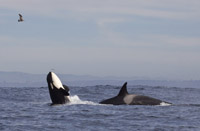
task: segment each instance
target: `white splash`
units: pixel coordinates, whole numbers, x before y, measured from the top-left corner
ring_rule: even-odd
[[[81,104],[94,105],[100,105],[97,103],[95,103],[91,101],[83,101],[76,95],[72,96],[70,96],[70,103],[67,104],[72,105]]]
[[[165,102],[161,102],[160,105],[161,106],[170,106],[171,104]]]

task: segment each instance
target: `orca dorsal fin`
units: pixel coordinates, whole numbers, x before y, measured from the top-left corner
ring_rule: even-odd
[[[119,96],[123,96],[127,94],[128,94],[127,89],[127,82],[125,82],[120,91],[118,95]]]

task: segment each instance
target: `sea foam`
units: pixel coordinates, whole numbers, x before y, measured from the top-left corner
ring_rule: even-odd
[[[98,105],[100,104],[90,101],[84,101],[80,99],[77,95],[73,95],[75,96],[70,96],[70,101],[72,101],[68,104],[70,105],[81,104],[94,105]]]
[[[161,102],[159,106],[170,106],[171,104],[165,102]]]

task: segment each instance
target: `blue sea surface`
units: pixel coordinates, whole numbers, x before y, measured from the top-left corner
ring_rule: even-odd
[[[47,87],[0,87],[0,131],[33,131],[37,130],[48,131],[88,131],[101,131],[114,130],[112,131],[121,130],[134,131],[138,130],[145,131],[200,131],[200,88],[165,87],[155,86],[157,87],[149,86],[134,86],[128,85],[128,93],[140,94],[149,96],[173,103],[173,105],[167,106],[154,106],[132,105],[121,105],[117,106],[109,105],[104,105],[98,104],[101,100],[109,98],[117,95],[121,87],[122,86],[99,85],[98,86],[70,87],[72,103],[68,104],[54,106],[50,106],[51,103]]]

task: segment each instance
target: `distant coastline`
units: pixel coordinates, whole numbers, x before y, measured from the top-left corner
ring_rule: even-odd
[[[158,80],[148,79],[136,77],[116,77],[112,76],[106,77],[102,77],[86,75],[80,75],[62,74],[58,74],[62,82],[67,85],[72,86],[86,86],[105,85],[116,85],[116,86],[120,85],[124,82],[127,81],[129,85],[140,85],[157,86],[176,87],[195,88],[200,88],[200,80]],[[0,87],[43,87],[47,86],[46,79],[46,74],[34,74],[19,72],[8,72],[0,71]]]

